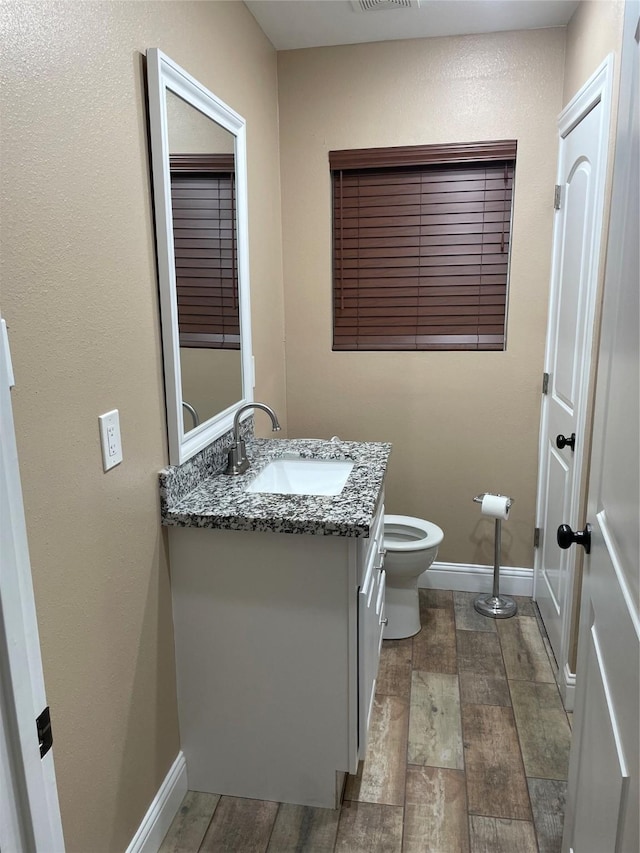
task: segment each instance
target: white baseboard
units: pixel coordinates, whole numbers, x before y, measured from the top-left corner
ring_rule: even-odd
[[[561,673],[560,674],[559,683],[560,690],[564,705],[566,711],[574,711],[576,675],[572,672],[566,663]]]
[[[127,850],[126,853],[157,853],[168,830],[188,790],[186,764],[184,753],[180,751],[150,806]]]
[[[476,592],[491,592],[493,581],[493,566],[456,563],[436,562],[419,577],[418,584],[420,588],[424,588]],[[531,597],[533,588],[533,568],[500,567],[500,592],[510,595],[518,595]]]

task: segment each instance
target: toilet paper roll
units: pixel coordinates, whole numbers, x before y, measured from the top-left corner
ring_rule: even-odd
[[[483,515],[490,517],[504,520],[508,519],[510,509],[508,497],[490,494],[485,494],[482,500],[481,511]]]

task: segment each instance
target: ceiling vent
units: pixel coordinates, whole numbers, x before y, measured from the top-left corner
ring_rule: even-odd
[[[350,5],[354,11],[360,13],[385,10],[419,8],[420,4],[420,0],[350,0]]]

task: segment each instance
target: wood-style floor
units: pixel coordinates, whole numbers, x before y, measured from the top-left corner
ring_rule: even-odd
[[[319,853],[560,853],[571,727],[554,679],[554,661],[531,600],[518,598],[518,615],[505,621],[482,617],[473,610],[473,593],[421,590],[422,631],[412,639],[384,642],[367,754],[357,776],[348,777],[342,809],[336,811],[189,792],[161,848],[161,853],[292,853],[296,851]]]

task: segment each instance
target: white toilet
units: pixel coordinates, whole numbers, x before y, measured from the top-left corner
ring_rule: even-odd
[[[383,639],[400,639],[412,636],[421,629],[419,609],[418,578],[433,562],[444,536],[442,529],[430,522],[416,517],[393,515],[384,515],[384,546],[386,553],[384,565],[386,576],[386,594],[385,603],[388,622],[384,628]]]

